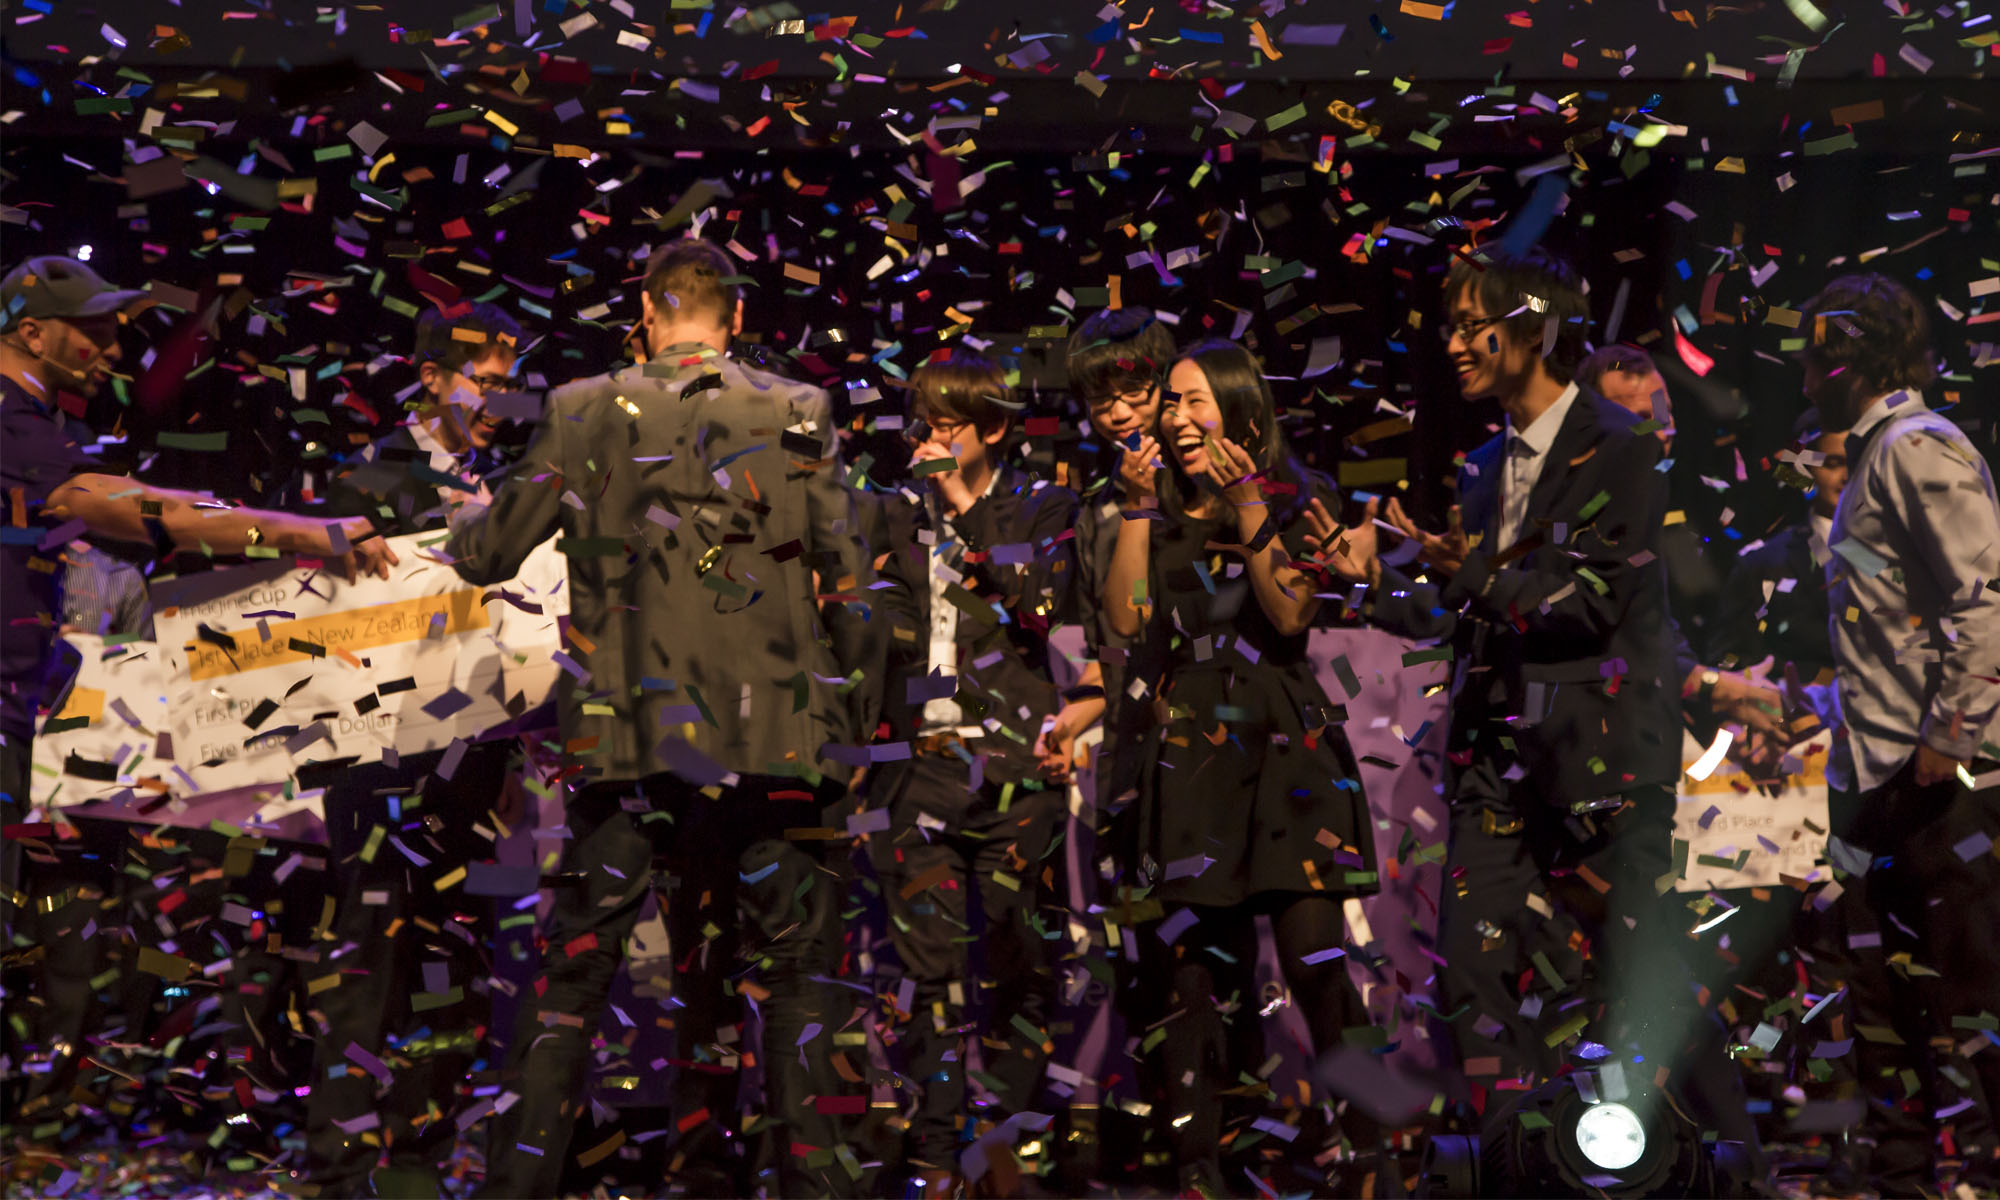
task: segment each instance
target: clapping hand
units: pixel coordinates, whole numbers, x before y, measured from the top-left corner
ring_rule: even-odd
[[[1211,434],[1207,440],[1208,457],[1213,466],[1214,477],[1221,488],[1223,498],[1236,509],[1240,521],[1258,514],[1245,514],[1244,509],[1263,506],[1264,500],[1257,478],[1259,468],[1255,460],[1246,450],[1230,439]]]
[[[1401,534],[1417,543],[1419,559],[1435,569],[1450,574],[1461,569],[1469,552],[1469,540],[1462,526],[1461,509],[1455,505],[1450,509],[1450,526],[1444,534],[1433,534],[1421,529],[1406,513],[1397,498],[1390,498],[1385,515],[1388,521]]]
[[[1375,523],[1378,518],[1379,500],[1371,500],[1367,503],[1363,523],[1344,529],[1337,523],[1320,499],[1314,498],[1303,513],[1309,529],[1304,540],[1317,551],[1329,567],[1344,578],[1373,585],[1380,580],[1379,535]]]

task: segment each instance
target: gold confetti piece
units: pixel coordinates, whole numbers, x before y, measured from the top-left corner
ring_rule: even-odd
[[[615,1132],[603,1142],[592,1148],[579,1154],[577,1160],[580,1166],[589,1167],[605,1158],[626,1143],[626,1133],[622,1129]]]
[[[1837,125],[1848,125],[1884,118],[1884,105],[1880,99],[1870,101],[1837,107],[1831,110],[1830,118],[1831,123]]]
[[[152,947],[142,945],[138,951],[137,964],[140,970],[173,981],[183,980],[196,971],[196,965],[189,959],[164,952]]]
[[[1253,20],[1250,27],[1252,39],[1263,53],[1274,61],[1282,59],[1283,55],[1272,43],[1260,21]]]

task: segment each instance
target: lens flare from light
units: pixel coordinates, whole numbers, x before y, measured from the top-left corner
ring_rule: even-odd
[[[1589,1107],[1579,1116],[1574,1135],[1578,1148],[1591,1163],[1604,1170],[1619,1171],[1631,1167],[1643,1156],[1646,1144],[1645,1130],[1637,1115],[1622,1103],[1603,1103]]]

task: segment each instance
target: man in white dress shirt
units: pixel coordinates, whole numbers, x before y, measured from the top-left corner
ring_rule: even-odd
[[[1879,927],[1879,944],[1851,945],[1850,1000],[1868,1109],[1861,1140],[1873,1142],[1868,1181],[1886,1195],[1930,1194],[1938,1185],[1936,1125],[1947,1125],[1974,1189],[1990,1189],[2000,1176],[1990,1100],[2000,1089],[2000,855],[2000,786],[1993,720],[2000,696],[2000,512],[1991,469],[1952,419],[1925,406],[1922,390],[1935,381],[1924,306],[1901,285],[1879,274],[1858,274],[1832,281],[1803,311],[1805,389],[1830,429],[1845,429],[1849,476],[1828,530],[1829,624],[1836,670],[1836,717],[1843,723],[1830,766],[1836,862],[1867,867],[1844,898]]]

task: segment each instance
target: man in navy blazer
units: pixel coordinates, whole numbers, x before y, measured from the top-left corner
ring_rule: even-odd
[[[1427,533],[1391,499],[1385,516],[1411,540],[1431,582],[1417,583],[1378,559],[1372,524],[1344,531],[1334,566],[1369,583],[1373,618],[1410,636],[1445,638],[1454,653],[1445,795],[1451,807],[1448,871],[1440,912],[1438,998],[1468,1078],[1476,1085],[1549,1078],[1583,1039],[1607,1045],[1637,1090],[1665,1064],[1672,1087],[1692,1064],[1678,1055],[1699,1021],[1674,946],[1689,922],[1660,896],[1660,882],[1673,874],[1672,821],[1681,737],[1678,687],[1658,545],[1668,498],[1659,441],[1632,413],[1573,382],[1584,351],[1589,306],[1573,269],[1541,250],[1455,263],[1446,283],[1446,344],[1465,399],[1495,398],[1507,416],[1504,430],[1466,458],[1448,532]]]

